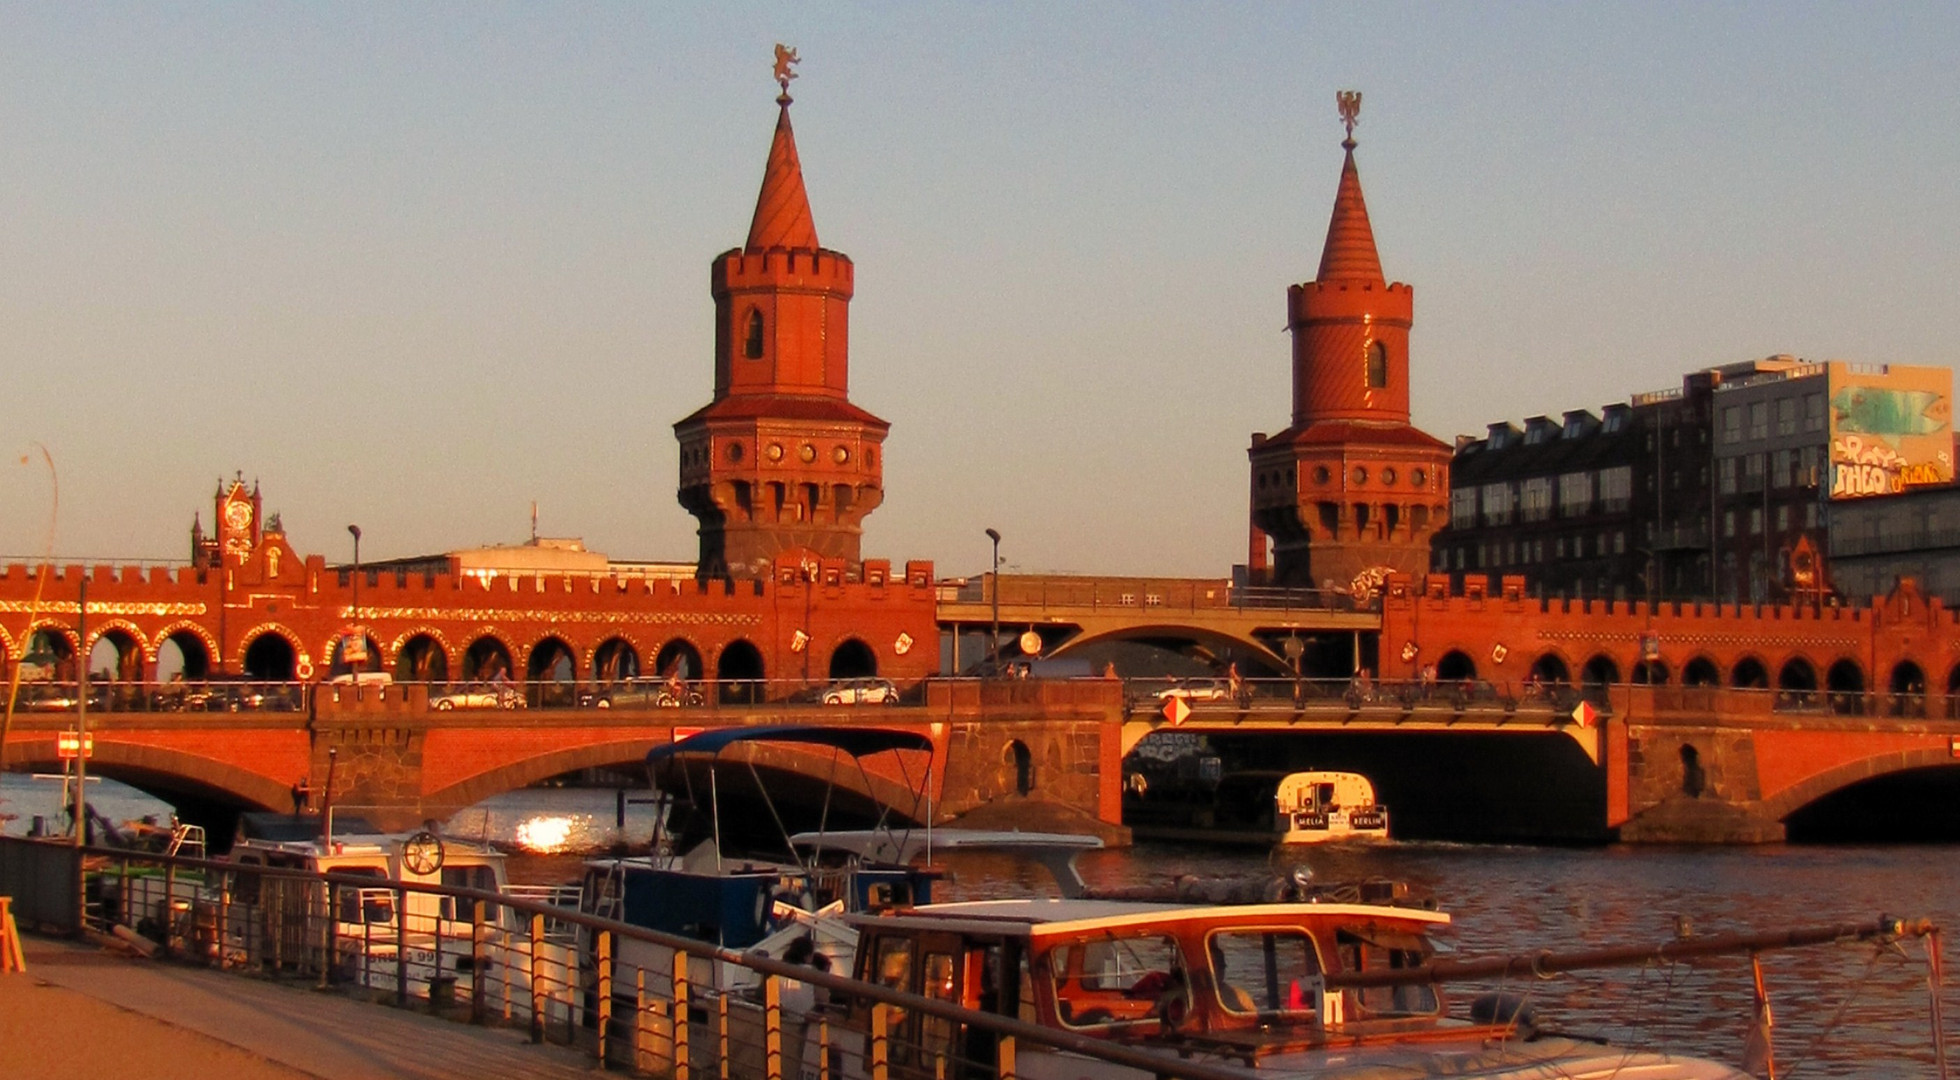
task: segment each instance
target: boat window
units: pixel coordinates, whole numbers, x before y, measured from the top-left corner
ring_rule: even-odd
[[[450,887],[473,889],[488,892],[498,892],[495,872],[492,867],[483,865],[444,866],[441,871],[440,884]],[[439,900],[440,918],[448,920],[472,917],[473,902],[443,895]]]
[[[394,890],[386,888],[375,888],[339,886],[336,890],[337,898],[337,917],[340,922],[357,923],[390,924],[394,922]],[[344,867],[334,872],[347,875],[386,880],[382,869],[368,867]]]
[[[232,901],[249,905],[258,903],[260,895],[260,875],[254,872],[239,871],[233,881]],[[240,855],[236,861],[243,866],[260,866],[262,861],[255,855]]]
[[[1414,968],[1424,964],[1433,951],[1426,939],[1411,933],[1373,928],[1338,931],[1337,944],[1343,968],[1350,971]],[[1436,1014],[1441,1008],[1434,986],[1428,985],[1358,988],[1351,992],[1361,1017],[1427,1016]]]
[[[922,996],[941,1001],[956,1002],[957,986],[954,955],[929,951],[923,958],[922,971],[923,981]],[[925,1060],[945,1059],[952,1047],[953,1025],[951,1021],[940,1017],[921,1016],[921,1049],[926,1056]]]
[[[1220,1004],[1227,1012],[1245,1014],[1313,1013],[1316,1009],[1321,968],[1311,936],[1298,929],[1269,930],[1251,929],[1215,932],[1208,938],[1208,950]]]
[[[1183,983],[1181,958],[1174,939],[1156,933],[1104,937],[1056,946],[1046,960],[1058,1017],[1065,1026],[1076,1027],[1155,1021],[1160,998]]]

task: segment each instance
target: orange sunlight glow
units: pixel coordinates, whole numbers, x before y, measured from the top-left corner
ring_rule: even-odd
[[[540,816],[518,823],[515,832],[515,843],[525,850],[547,854],[558,852],[565,848],[574,823],[572,818],[565,816]]]

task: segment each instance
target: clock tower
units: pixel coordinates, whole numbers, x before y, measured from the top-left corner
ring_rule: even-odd
[[[854,267],[847,255],[819,246],[790,120],[787,88],[796,54],[779,46],[776,74],[783,90],[773,140],[746,244],[721,254],[712,263],[711,292],[715,305],[714,397],[710,403],[674,425],[680,448],[679,502],[700,521],[698,575],[702,578],[766,578],[785,556],[801,564],[813,555],[859,564],[862,520],[882,502],[882,443],[890,425],[848,400],[848,309],[854,287]]]
[[[219,481],[214,497],[214,534],[207,539],[199,522],[194,522],[192,533],[192,562],[198,568],[239,567],[247,562],[258,547],[263,533],[262,498],[256,482],[248,490],[240,474],[232,481]]]
[[[1390,569],[1415,576],[1428,570],[1431,536],[1448,522],[1450,446],[1410,425],[1408,342],[1413,319],[1413,288],[1385,281],[1355,163],[1353,131],[1360,103],[1360,93],[1342,92],[1336,96],[1347,131],[1344,165],[1316,279],[1288,289],[1288,325],[1292,338],[1292,425],[1275,435],[1254,434],[1250,449],[1250,576],[1257,582],[1296,587],[1348,587],[1363,575]]]

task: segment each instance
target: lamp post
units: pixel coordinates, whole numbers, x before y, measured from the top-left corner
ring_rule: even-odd
[[[1000,564],[999,547],[1002,535],[995,529],[990,527],[985,530],[985,535],[992,541],[992,557],[990,573],[990,587],[992,606],[991,647],[990,656],[995,669],[994,673],[998,675],[1000,625],[999,568]]]
[[[360,645],[365,649],[365,640],[359,619],[359,590],[361,577],[360,543],[363,532],[357,524],[348,524],[347,531],[351,534],[353,542],[353,568],[351,610],[351,621],[356,635],[361,635]],[[344,638],[341,645],[342,656],[350,672],[355,670],[354,664],[348,657],[349,646],[348,640]]]

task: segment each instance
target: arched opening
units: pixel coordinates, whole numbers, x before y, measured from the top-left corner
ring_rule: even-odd
[[[1947,718],[1952,719],[1960,719],[1960,665],[1956,665],[1950,672],[1946,690],[1947,694],[1946,710]]]
[[[637,678],[641,675],[640,658],[635,645],[622,638],[611,638],[602,643],[595,652],[593,678],[598,685],[607,686]]]
[[[96,641],[90,651],[89,666],[92,688],[102,695],[92,706],[114,709],[138,708],[144,692],[141,685],[143,676],[143,651],[135,636],[118,626],[105,631]]]
[[[1019,739],[1008,742],[1006,760],[1014,769],[1016,794],[1026,796],[1034,790],[1034,773],[1032,755],[1027,745]]]
[[[1581,671],[1582,695],[1588,700],[1601,705],[1610,704],[1610,688],[1621,681],[1619,670],[1615,661],[1602,653],[1589,659]]]
[[[296,676],[297,650],[294,644],[280,633],[268,631],[261,633],[250,641],[244,653],[244,674],[251,680],[286,682],[293,681]]]
[[[1786,662],[1778,672],[1776,706],[1780,709],[1807,709],[1816,708],[1818,683],[1815,670],[1809,662],[1800,656]]]
[[[1712,688],[1720,686],[1721,680],[1718,666],[1710,658],[1703,656],[1696,656],[1684,667],[1682,675],[1682,685],[1692,688]]]
[[[1744,689],[1767,690],[1770,686],[1766,667],[1758,658],[1746,657],[1736,663],[1731,672],[1730,685],[1735,688]]]
[[[1915,663],[1909,660],[1898,663],[1892,670],[1889,682],[1890,697],[1888,704],[1888,713],[1895,717],[1924,718],[1927,683],[1923,670]]]
[[[1546,653],[1538,658],[1532,665],[1529,672],[1530,677],[1541,683],[1549,685],[1569,685],[1570,679],[1569,669],[1563,659],[1555,653]]]
[[[744,331],[744,357],[748,359],[762,359],[764,352],[764,321],[760,310],[752,308],[749,312]]]
[[[1853,660],[1839,659],[1826,671],[1826,686],[1831,712],[1841,715],[1862,715],[1865,711],[1865,681],[1863,671]]]
[[[878,673],[878,666],[875,654],[870,647],[860,640],[853,638],[843,642],[832,653],[829,665],[829,677],[833,680],[852,678],[875,677]]]
[[[574,655],[569,645],[554,636],[539,641],[530,649],[525,690],[528,703],[533,707],[564,707],[576,702],[576,671]]]
[[[1690,797],[1698,798],[1706,789],[1706,778],[1704,770],[1699,761],[1699,751],[1691,744],[1684,743],[1680,749],[1680,756],[1683,768],[1682,792]]]
[[[739,639],[723,648],[718,658],[716,674],[721,704],[757,704],[765,700],[765,673],[763,657],[755,645],[744,639]]]
[[[197,682],[207,679],[211,670],[210,654],[203,640],[192,631],[180,629],[168,635],[158,647],[155,678],[159,684],[178,682]]]
[[[1440,681],[1451,682],[1473,681],[1478,677],[1475,663],[1470,656],[1459,650],[1450,650],[1437,662],[1437,676]]]
[[[384,670],[381,649],[378,643],[372,636],[362,630],[347,632],[336,636],[331,643],[327,677],[343,676],[355,672],[374,672]],[[358,659],[350,659],[350,654]]]
[[[509,648],[500,640],[493,636],[486,635],[477,639],[468,646],[463,658],[462,673],[465,681],[510,681],[512,664]]]
[[[447,654],[441,643],[430,634],[416,634],[404,642],[398,653],[395,675],[396,682],[411,682],[431,684],[446,684],[449,675]]]
[[[1669,683],[1671,674],[1666,663],[1660,660],[1643,660],[1635,664],[1631,674],[1631,682],[1638,685],[1663,686]],[[1713,666],[1709,665],[1708,676],[1711,680],[1716,677]]]
[[[663,645],[656,656],[655,673],[664,678],[678,677],[684,680],[694,680],[702,678],[705,670],[701,655],[694,645],[683,639],[676,639]]]
[[[1368,350],[1366,364],[1366,384],[1368,388],[1385,388],[1388,384],[1388,350],[1385,344],[1379,340],[1371,343]]]
[[[20,660],[20,678],[23,683],[74,683],[78,676],[74,643],[65,631],[42,626],[29,636],[26,650]]]

